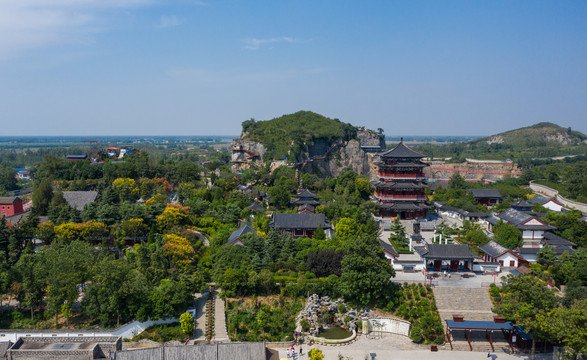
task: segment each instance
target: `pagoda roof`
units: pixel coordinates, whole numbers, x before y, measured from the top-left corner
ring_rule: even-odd
[[[295,199],[293,202],[294,205],[300,206],[305,204],[309,205],[316,206],[320,205],[320,202],[314,199]]]
[[[388,189],[424,189],[428,186],[420,184],[415,184],[412,182],[403,182],[395,183],[391,184],[382,182],[378,182],[374,184],[377,188]]]
[[[401,162],[391,163],[379,162],[375,162],[375,166],[376,165],[381,168],[421,168],[429,166],[429,164],[420,162]]]
[[[401,203],[397,202],[393,204],[386,204],[384,203],[380,205],[381,210],[382,209],[388,210],[403,211],[418,211],[423,210],[428,208],[428,206],[424,205],[419,205],[412,202],[403,202]]]
[[[393,148],[387,151],[378,154],[383,158],[422,158],[426,156],[426,155],[420,153],[413,150],[406,146],[403,142],[403,137],[399,144]]]
[[[305,189],[301,191],[296,195],[300,198],[316,198],[317,196],[317,194],[312,192],[307,189]]]

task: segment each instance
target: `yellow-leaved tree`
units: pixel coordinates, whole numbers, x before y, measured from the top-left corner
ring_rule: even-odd
[[[112,182],[112,186],[116,191],[122,200],[125,201],[135,199],[139,196],[140,190],[136,183],[134,179],[128,178],[118,178]]]
[[[168,234],[163,237],[166,241],[163,246],[163,250],[165,254],[168,258],[171,264],[175,267],[182,267],[186,265],[189,265],[192,259],[195,254],[195,250],[190,243],[186,238],[175,234]]]
[[[162,214],[156,217],[157,225],[162,232],[169,230],[175,226],[181,226],[190,224],[189,211],[189,207],[184,207],[180,205],[168,204]]]

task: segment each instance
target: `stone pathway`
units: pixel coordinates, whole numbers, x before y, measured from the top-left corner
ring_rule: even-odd
[[[189,340],[188,344],[192,345],[196,343],[205,343],[206,317],[205,305],[209,295],[208,291],[205,291],[202,293],[195,294],[196,299],[195,310],[196,308],[195,327],[193,337],[194,338]]]
[[[482,352],[472,351],[450,351],[450,346],[440,347],[438,352],[430,352],[430,346],[414,344],[408,337],[394,334],[385,334],[382,339],[375,340],[362,337],[357,341],[349,345],[343,346],[335,346],[313,345],[315,346],[302,345],[304,354],[299,356],[299,346],[295,346],[296,356],[295,360],[304,360],[308,359],[307,352],[312,348],[317,348],[322,350],[325,360],[333,360],[338,359],[339,354],[346,358],[351,358],[355,360],[372,359],[369,354],[375,354],[374,360],[386,360],[390,359],[413,360],[433,359],[442,360],[456,360],[487,359],[487,351]],[[491,359],[508,360],[513,360],[530,359],[529,355],[521,354],[516,354],[492,353]],[[279,357],[272,357],[271,359],[277,359],[286,358],[286,349],[278,349]],[[552,359],[552,354],[537,354],[537,359],[541,360]]]
[[[465,320],[486,320],[493,321],[492,303],[487,288],[446,287],[434,287],[433,290],[437,307],[444,326],[444,320],[451,319],[453,314],[460,314],[464,315]]]
[[[215,335],[212,341],[217,343],[222,342],[230,342],[229,336],[228,336],[226,328],[225,303],[220,297],[216,296],[215,301]]]

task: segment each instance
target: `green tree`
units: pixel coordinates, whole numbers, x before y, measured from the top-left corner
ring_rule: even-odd
[[[288,206],[290,202],[290,195],[288,190],[282,185],[277,185],[279,186],[274,186],[269,189],[269,192],[272,205],[276,206],[278,208],[283,208]]]
[[[494,230],[494,237],[497,242],[502,245],[509,249],[514,249],[522,246],[523,240],[521,232],[514,226],[508,223],[504,223],[501,219],[498,224],[495,225]]]
[[[392,244],[401,248],[404,248],[408,246],[409,241],[406,234],[406,230],[404,226],[400,222],[399,218],[396,218],[392,224],[390,228],[391,234],[389,240]]]
[[[14,190],[18,189],[16,177],[16,172],[14,169],[6,167],[0,167],[0,192]]]
[[[359,237],[348,249],[342,261],[342,274],[340,278],[341,291],[349,303],[358,306],[364,306],[382,303],[386,303],[386,301],[392,293],[393,289],[390,278],[395,275],[395,272],[385,259],[382,251],[376,238],[368,237]]]
[[[457,172],[455,172],[451,177],[449,181],[449,189],[466,189],[466,182],[464,178]]]
[[[50,204],[53,197],[53,191],[50,180],[45,180],[39,184],[35,188],[33,192],[32,198],[33,202],[33,212],[37,215],[46,215]]]
[[[494,311],[508,319],[514,320],[517,324],[525,326],[527,332],[532,335],[532,360],[535,356],[535,338],[546,334],[544,328],[541,324],[542,317],[546,316],[548,312],[556,308],[558,304],[558,300],[553,291],[547,287],[545,282],[535,277],[528,275],[517,277],[510,275],[502,280],[503,286]]]

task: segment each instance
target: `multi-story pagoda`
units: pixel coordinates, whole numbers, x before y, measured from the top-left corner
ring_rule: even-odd
[[[425,189],[427,187],[423,169],[430,165],[421,161],[425,155],[419,153],[407,147],[403,142],[403,137],[399,144],[392,149],[379,154],[382,161],[375,163],[378,167],[378,174],[379,180],[374,184],[376,188],[375,196],[378,200],[381,217],[399,217],[402,219],[411,219],[425,217],[427,212]]]

